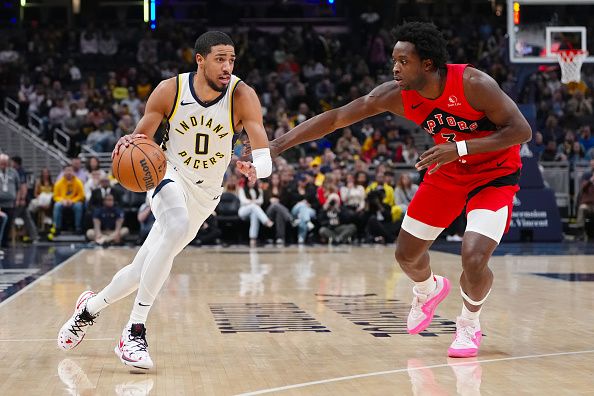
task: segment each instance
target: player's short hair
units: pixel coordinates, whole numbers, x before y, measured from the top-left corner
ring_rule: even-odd
[[[209,31],[199,36],[195,43],[194,49],[196,53],[201,55],[205,57],[210,53],[213,46],[220,45],[229,45],[234,47],[234,44],[232,40],[226,33],[218,31]]]
[[[447,50],[447,42],[441,33],[433,23],[423,22],[407,22],[402,25],[397,27],[394,31],[395,40],[413,43],[421,60],[427,59],[431,59],[436,68],[444,68],[448,57]]]

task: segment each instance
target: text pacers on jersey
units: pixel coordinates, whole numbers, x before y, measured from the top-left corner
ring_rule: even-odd
[[[221,139],[222,139],[229,134],[227,132],[219,133],[223,128],[221,124],[219,124],[213,129],[212,127],[213,121],[212,117],[205,122],[204,114],[202,115],[199,123],[197,118],[193,116],[189,117],[189,119],[180,122],[178,127],[174,128],[175,131],[182,135],[183,135],[193,127],[200,125],[210,129]],[[178,155],[184,159],[183,163],[196,169],[207,169],[211,166],[216,164],[219,159],[224,158],[224,154],[218,151],[212,156],[206,159],[200,158],[194,158],[185,150],[178,153]],[[208,155],[208,141],[211,135],[201,134],[197,134],[196,153],[198,155]],[[207,139],[203,142],[201,150],[198,152],[198,139],[199,135]]]

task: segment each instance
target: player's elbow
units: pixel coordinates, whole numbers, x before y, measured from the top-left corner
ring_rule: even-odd
[[[519,139],[521,139],[520,145],[528,142],[531,141],[532,137],[532,130],[530,126],[527,121],[524,121],[523,124],[519,130]]]

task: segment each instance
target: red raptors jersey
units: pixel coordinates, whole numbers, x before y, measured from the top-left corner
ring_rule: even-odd
[[[405,90],[401,91],[402,98],[405,111],[405,117],[415,122],[433,136],[435,144],[473,139],[488,136],[496,132],[497,127],[487,118],[484,112],[477,111],[470,106],[465,97],[463,83],[463,73],[468,64],[447,64],[447,75],[444,91],[439,97],[433,100],[421,96],[416,90]],[[438,172],[443,171],[453,176],[461,174],[474,174],[479,178],[492,178],[507,175],[518,171],[521,166],[521,160],[519,154],[520,146],[516,145],[506,149],[487,153],[470,154],[451,163],[443,165]]]

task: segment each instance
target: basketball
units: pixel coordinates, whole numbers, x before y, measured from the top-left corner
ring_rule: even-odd
[[[166,170],[166,159],[164,154],[160,147],[153,141],[148,139],[141,139],[133,142],[127,147],[121,147],[118,155],[115,156],[112,163],[112,170],[113,174],[123,187],[131,191],[138,192],[145,192],[156,187],[164,177]]]

